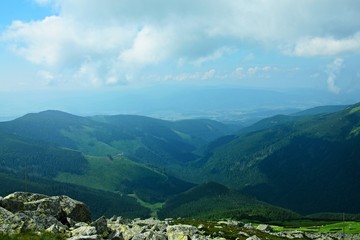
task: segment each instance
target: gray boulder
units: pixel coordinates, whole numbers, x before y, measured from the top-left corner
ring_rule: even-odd
[[[95,227],[87,225],[88,226],[82,226],[71,231],[71,233],[70,233],[72,237],[76,237],[78,238],[86,236],[92,236],[97,235],[97,232]]]
[[[171,225],[173,226],[168,226],[166,229],[167,236],[169,240],[183,240],[192,239],[192,236],[196,235],[200,233],[198,229],[194,226],[188,225]]]
[[[106,218],[103,216],[98,219],[90,224],[90,226],[94,226],[97,232],[97,234],[99,234],[105,237],[106,236],[108,236],[111,230],[109,227],[108,227]]]
[[[274,230],[271,228],[272,227],[266,224],[259,224],[256,229],[263,232],[271,232]]]
[[[2,207],[12,212],[15,212],[20,211],[24,209],[24,205],[23,202],[22,202],[15,200],[10,199],[0,198],[0,207]]]
[[[57,233],[65,233],[67,229],[64,225],[56,223],[54,223],[54,224],[50,226],[50,227],[45,230],[46,232]]]
[[[252,236],[246,239],[247,240],[262,240],[260,238],[255,235]]]
[[[70,218],[75,221],[80,222],[91,222],[91,214],[87,206],[83,203],[79,201],[73,199],[67,196],[57,196],[51,197],[41,194],[32,193],[24,192],[16,192],[7,196],[6,196],[2,202],[6,209],[12,212],[17,212],[21,210],[30,211],[35,211],[42,214],[53,216],[57,219],[64,224],[70,225],[68,222],[67,218]]]
[[[12,213],[8,211],[3,208],[0,208],[0,232],[8,234],[18,234],[25,231],[41,231],[45,230],[49,228],[53,225],[59,226],[59,228],[67,228],[56,219],[56,218],[52,216],[48,216],[35,212],[22,212]]]
[[[13,215],[13,213],[6,209],[0,206],[0,223],[5,219]]]
[[[45,198],[49,197],[48,196],[41,194],[26,192],[15,192],[5,197],[3,199],[14,200],[25,203],[26,202],[36,201]]]
[[[122,231],[118,230],[120,229],[115,229],[117,230],[112,231],[108,238],[114,240],[124,240],[123,234]]]
[[[16,216],[13,213],[2,207],[0,207],[0,233],[8,233],[8,232],[12,233],[16,233],[18,228],[22,229],[21,228],[21,225],[20,227],[15,224],[17,223],[13,223],[11,220]]]
[[[82,202],[73,199],[67,196],[63,195],[64,196],[58,196],[52,197],[50,198],[56,201],[59,201],[63,211],[67,214],[68,217],[76,221],[85,222],[90,222],[91,220],[91,213],[88,207]]]
[[[252,223],[246,223],[245,225],[244,223],[244,228],[249,229],[247,230],[252,230],[254,227],[253,228]]]

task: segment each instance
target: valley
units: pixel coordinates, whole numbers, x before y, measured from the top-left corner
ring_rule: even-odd
[[[1,189],[0,196],[16,191],[32,191],[48,194],[66,194],[87,203],[96,216],[117,214],[127,217],[137,217],[156,216],[160,218],[175,217],[205,219],[219,219],[223,218],[248,219],[255,221],[285,221],[304,218],[313,214],[329,219],[339,213],[355,214],[360,212],[358,191],[360,175],[360,109],[359,104],[348,106],[325,106],[289,115],[278,115],[261,120],[247,127],[203,119],[169,121],[134,115],[121,115],[82,117],[58,111],[48,111],[29,114],[11,121],[0,122],[0,177],[5,185]]]

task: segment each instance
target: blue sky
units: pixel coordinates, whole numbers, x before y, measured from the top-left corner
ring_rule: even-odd
[[[360,51],[360,0],[307,0],[299,1],[277,0],[195,0],[172,1],[166,0],[153,0],[149,1],[129,0],[4,0],[0,5],[0,99],[8,115],[53,108],[69,109],[75,103],[60,97],[66,93],[75,95],[80,92],[90,99],[95,94],[105,93],[116,95],[147,88],[155,89],[159,86],[174,86],[219,87],[282,90],[310,89],[321,92],[331,97],[328,104],[360,101]],[[42,96],[40,105],[26,106],[32,95]],[[44,104],[49,96],[57,96],[61,104]],[[327,104],[326,99],[320,104]]]

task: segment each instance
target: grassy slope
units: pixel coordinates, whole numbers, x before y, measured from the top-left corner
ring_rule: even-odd
[[[309,221],[305,224],[300,222],[297,227],[281,226],[273,226],[274,231],[291,231],[295,230],[307,232],[326,232],[324,233],[333,232],[341,232],[353,234],[357,233],[356,234],[360,233],[360,222],[348,221],[330,223],[332,222],[321,222],[320,224],[316,224],[318,223],[313,221]]]
[[[94,157],[88,156],[89,166],[87,172],[81,175],[72,174],[63,172],[57,176],[56,180],[63,182],[75,184],[97,189],[106,191],[119,192],[125,194],[130,194],[134,193],[142,200],[153,203],[165,201],[170,196],[186,190],[193,186],[192,184],[170,177],[163,173],[158,172],[152,169],[148,168],[141,164],[128,160],[122,156],[111,157]]]
[[[114,157],[112,161],[107,157],[101,157],[87,156],[90,165],[87,171],[84,175],[76,175],[69,173],[64,172],[58,175],[55,179],[59,181],[71,183],[102,190],[111,191],[118,191],[125,180],[130,181],[136,181],[142,178],[150,177],[159,178],[164,181],[166,180],[166,176],[148,169],[141,165],[128,160],[122,157]]]

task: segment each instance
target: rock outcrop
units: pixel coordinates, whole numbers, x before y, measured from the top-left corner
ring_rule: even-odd
[[[24,231],[42,231],[46,230],[56,232],[64,232],[71,226],[71,222],[91,222],[91,214],[87,206],[83,203],[72,199],[66,196],[60,196],[50,197],[46,195],[22,192],[16,192],[0,199],[0,232],[12,234],[20,233]]]
[[[84,203],[72,199],[66,196],[55,196],[51,197],[46,195],[20,192],[17,192],[0,199],[0,233],[7,234],[20,234],[25,231],[30,231],[39,233],[44,232],[58,233],[71,240],[79,240],[86,239],[99,240],[103,239],[126,240],[187,240],[194,239],[198,240],[217,239],[226,239],[224,233],[224,228],[231,228],[232,235],[235,233],[231,238],[254,240],[265,239],[270,239],[271,235],[286,239],[341,239],[342,235],[338,233],[306,233],[299,231],[280,232],[274,233],[269,225],[258,225],[256,230],[252,225],[230,220],[217,222],[213,226],[214,232],[209,231],[212,227],[202,224],[195,226],[184,224],[175,224],[172,219],[167,219],[163,221],[152,218],[143,220],[139,219],[130,220],[115,216],[109,219],[101,217],[91,223],[91,213]],[[346,239],[360,239],[360,235],[353,234],[346,236]]]
[[[47,215],[53,216],[65,224],[66,218],[70,218],[75,221],[86,222],[91,222],[91,214],[88,208],[84,203],[74,200],[67,196],[55,196],[51,197],[41,194],[30,193],[22,192],[16,192],[7,196],[0,202],[0,206],[12,212],[27,211],[31,211]]]

